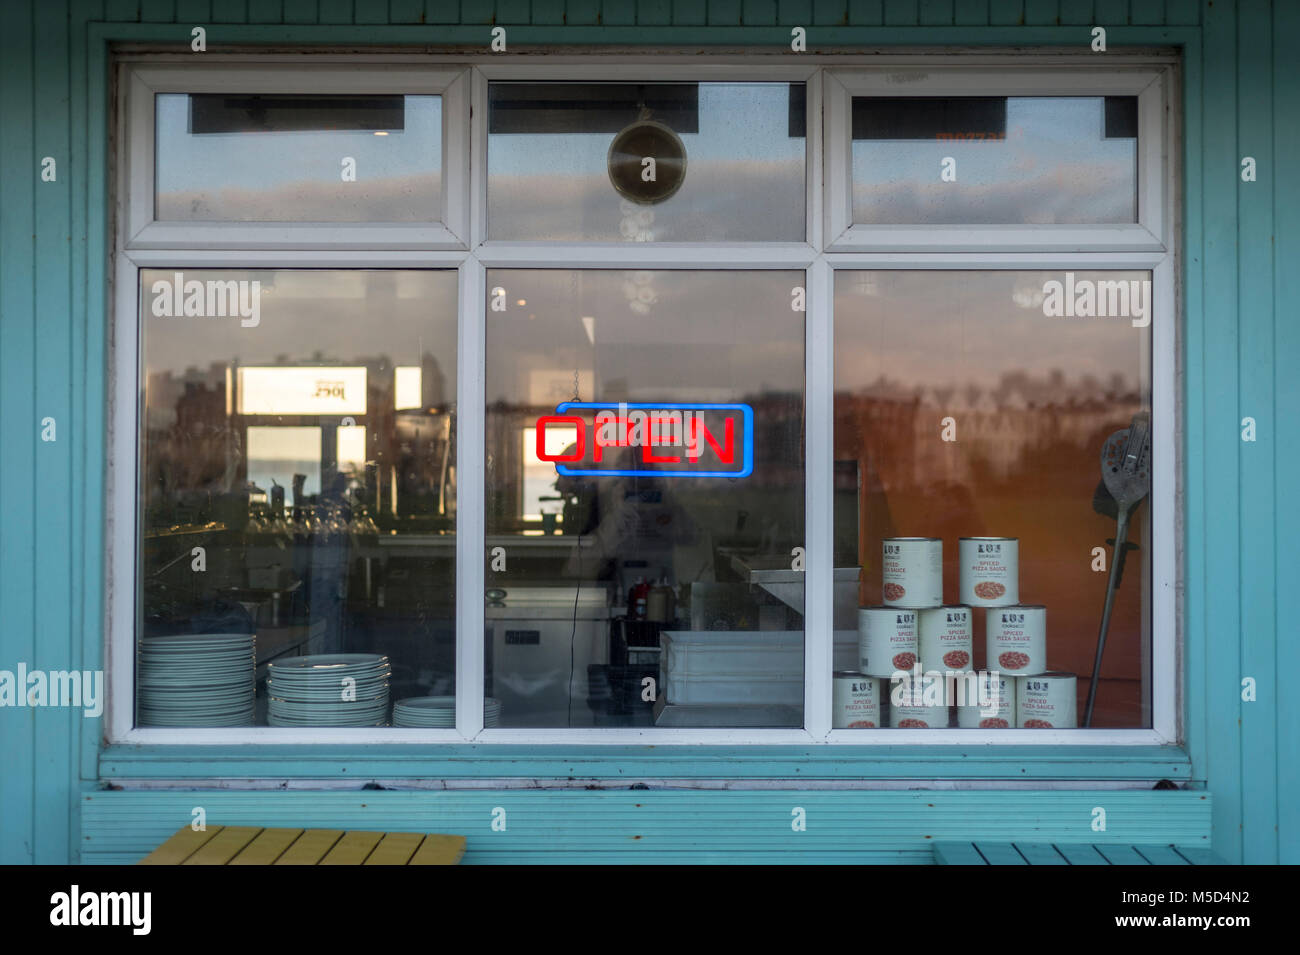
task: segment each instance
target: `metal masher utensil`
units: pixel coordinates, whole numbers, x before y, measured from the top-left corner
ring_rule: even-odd
[[[1115,502],[1117,525],[1113,554],[1083,724],[1084,728],[1090,726],[1095,702],[1105,644],[1115,595],[1124,561],[1125,547],[1130,515],[1135,506],[1151,491],[1151,443],[1149,414],[1139,413],[1133,417],[1130,427],[1111,434],[1103,444],[1100,457],[1103,484]]]

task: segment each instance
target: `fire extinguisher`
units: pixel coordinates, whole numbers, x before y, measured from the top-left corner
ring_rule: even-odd
[[[641,621],[646,619],[648,598],[651,587],[650,583],[643,577],[638,577],[633,587],[629,590],[628,613],[629,619]]]

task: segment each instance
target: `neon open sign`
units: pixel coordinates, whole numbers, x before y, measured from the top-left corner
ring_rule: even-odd
[[[567,476],[645,476],[649,477],[742,478],[753,472],[754,409],[743,403],[729,404],[566,402],[557,405],[555,414],[541,417],[536,422],[536,455],[541,460],[554,462],[558,473]],[[577,433],[573,443],[559,453],[547,453],[546,428],[572,428]],[[634,467],[601,466],[611,455],[611,449],[639,448]],[[629,464],[627,452],[615,452],[621,456],[616,463]]]

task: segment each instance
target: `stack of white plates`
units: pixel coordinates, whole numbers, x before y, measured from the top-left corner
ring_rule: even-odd
[[[414,727],[451,728],[455,726],[455,696],[430,696],[408,698],[395,702],[393,712],[393,726],[398,727]],[[501,708],[500,700],[489,698],[484,700],[484,727],[494,727],[499,725]]]
[[[255,667],[254,635],[245,633],[229,634],[188,634],[141,637],[138,658],[138,684],[139,726],[206,727],[252,725],[254,716]]]
[[[390,668],[389,659],[381,654],[318,654],[285,659],[269,664],[267,680],[268,724],[274,726],[302,726],[361,727],[387,725]]]

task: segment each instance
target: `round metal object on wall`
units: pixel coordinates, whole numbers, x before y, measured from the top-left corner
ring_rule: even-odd
[[[645,205],[660,203],[675,194],[684,182],[687,160],[685,147],[680,137],[669,127],[653,120],[639,120],[622,129],[612,140],[607,157],[607,168],[611,183],[619,194],[634,202]],[[653,159],[654,179],[644,178],[649,167],[645,159]]]

